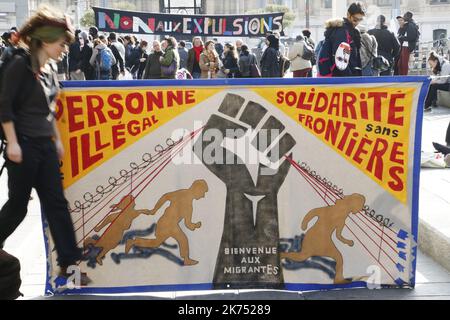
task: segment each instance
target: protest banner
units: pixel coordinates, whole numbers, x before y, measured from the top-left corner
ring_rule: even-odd
[[[265,37],[268,31],[278,32],[283,36],[283,19],[284,13],[270,13],[250,15],[188,15],[139,12],[93,7],[96,25],[99,31],[131,34],[152,35],[194,36],[229,37]]]
[[[62,167],[63,182],[79,246],[84,248],[85,260],[79,265],[93,281],[87,287],[73,288],[59,274],[52,242],[47,229],[48,267],[47,291],[58,294],[99,293],[256,288],[284,289],[297,291],[342,288],[391,286],[414,287],[417,246],[418,204],[422,110],[429,83],[425,77],[376,78],[292,79],[245,79],[67,82],[57,104],[57,118],[66,152]]]

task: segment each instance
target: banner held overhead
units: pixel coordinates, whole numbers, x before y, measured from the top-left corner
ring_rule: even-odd
[[[265,36],[267,32],[278,32],[283,36],[283,19],[284,13],[274,13],[251,15],[187,15],[154,13],[127,11],[94,7],[96,25],[99,31],[135,34],[141,34],[197,36],[252,37],[258,37]]]

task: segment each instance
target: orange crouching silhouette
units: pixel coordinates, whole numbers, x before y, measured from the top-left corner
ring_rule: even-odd
[[[107,225],[110,225],[98,240],[93,239],[89,236],[84,242],[85,247],[91,244],[102,249],[102,251],[97,256],[96,260],[99,265],[102,265],[102,260],[107,253],[118,245],[122,239],[123,233],[131,227],[133,220],[142,214],[151,214],[149,210],[145,209],[141,210],[135,210],[135,199],[131,194],[123,197],[119,203],[111,206],[114,210],[112,214],[106,216],[102,222],[93,229],[98,232]]]
[[[128,253],[130,249],[134,246],[145,248],[153,248],[158,247],[167,239],[171,237],[178,242],[180,250],[180,255],[184,261],[184,265],[194,265],[199,262],[189,258],[189,247],[188,240],[185,234],[179,226],[180,221],[184,219],[185,226],[192,231],[201,227],[201,222],[193,223],[192,218],[193,207],[192,202],[203,198],[208,190],[208,184],[203,180],[195,180],[189,189],[183,189],[164,194],[158,201],[155,206],[150,212],[153,216],[168,200],[170,204],[165,210],[163,214],[156,224],[155,235],[155,239],[138,238],[127,240],[126,245],[125,252]]]
[[[334,280],[334,284],[342,283],[346,283],[350,282],[343,277],[343,257],[333,242],[332,237],[333,232],[336,230],[336,238],[343,243],[352,247],[354,242],[343,237],[342,232],[345,225],[345,221],[348,217],[350,213],[356,214],[363,209],[365,202],[365,197],[359,194],[352,194],[336,201],[336,204],[331,206],[313,209],[306,215],[302,222],[302,230],[306,231],[308,224],[313,218],[318,217],[318,219],[315,223],[306,233],[303,239],[300,252],[284,252],[280,254],[280,257],[300,262],[314,256],[319,256],[330,257],[336,261],[336,272]]]

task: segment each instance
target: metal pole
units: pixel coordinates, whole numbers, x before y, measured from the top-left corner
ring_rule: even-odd
[[[400,4],[401,0],[393,0],[392,3],[392,18],[395,19],[395,17],[399,16],[400,14]]]
[[[310,0],[305,0],[306,3],[304,4],[306,5],[305,12],[306,25],[306,29],[309,29],[310,27]]]

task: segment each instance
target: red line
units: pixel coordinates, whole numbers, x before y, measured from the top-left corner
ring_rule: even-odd
[[[350,220],[357,226],[361,229],[364,234],[366,234],[367,237],[374,242],[377,247],[386,254],[386,255],[394,264],[394,265],[396,264],[395,260],[392,259],[390,255],[385,252],[376,242],[376,241],[371,238],[365,231],[362,227],[355,222],[351,216],[349,216]]]
[[[165,156],[166,156],[168,150],[172,150],[173,148],[171,149],[167,149],[160,154],[159,155],[149,166],[150,167],[145,168],[145,169],[138,177],[138,178],[141,176],[151,168]],[[105,197],[101,200],[94,206],[85,212],[85,214],[88,214],[89,213],[97,207],[104,201],[113,194],[118,190],[115,191],[110,193]],[[79,218],[74,224],[78,223],[80,220]],[[103,206],[100,210],[104,208]]]
[[[308,179],[313,179],[318,183],[322,185],[322,187],[324,187],[332,192],[338,199],[342,199],[342,197],[341,197],[335,193],[332,189],[329,189],[326,185],[325,187],[323,182],[310,176],[309,174],[304,172],[304,170],[294,161],[289,157],[286,157],[296,169],[304,178],[305,174],[310,178]],[[345,225],[354,236],[361,244],[365,249],[378,263],[395,282],[395,279],[387,270],[381,263],[381,262],[376,259],[363,243],[350,228],[349,226]],[[395,263],[389,255],[379,246],[377,244],[364,230],[365,229],[361,228],[352,218],[352,220],[366,235],[370,239],[376,244],[379,249],[383,251],[389,259]],[[312,183],[308,181],[308,184],[309,182],[312,186]],[[316,192],[318,191],[313,187]],[[325,200],[322,196],[321,197]],[[373,231],[372,228],[371,231]]]
[[[365,222],[361,216],[365,217],[364,211],[363,213],[361,210],[360,214],[355,215],[362,221],[360,222],[362,222],[368,226],[370,229],[371,227],[367,224]],[[396,244],[397,244],[397,241],[396,241],[388,236],[389,235],[386,235],[388,238]],[[376,228],[384,234],[384,231],[381,229],[377,227],[379,226],[375,225],[374,225]],[[372,229],[371,230],[375,233],[377,232]],[[387,241],[383,241],[386,243],[387,243]],[[384,230],[384,226],[383,224],[383,228]],[[371,219],[368,220],[371,221]]]
[[[362,242],[353,232],[347,225],[345,225],[354,236],[366,250],[372,258],[379,263],[379,264],[386,272],[391,278],[395,283],[395,279],[387,270],[371,253],[364,245]]]
[[[100,204],[113,195],[116,196],[124,191],[130,185],[123,183],[125,184],[121,186],[121,189],[118,189],[108,195],[102,200],[92,208],[88,211],[91,212],[100,205]],[[163,155],[162,155],[150,165],[143,171],[141,173],[138,177],[139,178],[145,174],[156,165],[159,164],[160,160],[167,156],[167,154]],[[109,202],[106,202],[103,206],[94,213],[86,222],[86,223],[93,219],[95,216],[109,204]],[[80,225],[75,231],[78,231],[81,227]]]
[[[381,239],[380,243],[379,247],[380,245],[380,249],[383,243],[383,236],[384,232],[382,231]],[[379,251],[378,260],[379,260],[381,256],[381,250]]]
[[[85,237],[85,230],[84,215],[84,210],[82,207],[82,216],[83,230],[82,229],[83,235],[83,240]],[[83,245],[83,249],[85,249],[84,246],[84,242]]]
[[[292,158],[289,159],[291,160],[290,162],[298,168],[304,172],[311,178],[318,182],[319,183],[325,188],[331,191],[331,193],[335,195],[336,199],[342,199],[342,197],[336,192],[331,188],[327,188],[329,187],[323,182],[322,181],[312,177],[313,176],[310,176],[306,170],[302,169],[298,163],[292,160]],[[369,221],[375,226],[377,227],[378,225],[377,221],[374,220],[370,218],[365,214],[364,213],[364,217]],[[384,227],[386,228],[396,235],[397,235],[397,232],[391,229],[387,226]],[[393,240],[395,243],[396,241],[391,238],[389,239]],[[288,158],[287,155],[286,158]]]
[[[326,197],[322,196],[322,195],[318,190],[317,192],[316,186],[325,196],[325,190],[320,190],[320,187],[322,186],[317,185],[313,178],[308,175],[300,169],[297,163],[290,158],[286,156],[286,157],[288,160],[293,166],[313,188],[316,192],[324,201],[327,205],[330,205],[326,199]],[[334,200],[330,198],[332,197],[329,197],[332,202]]]
[[[159,170],[156,174],[144,187],[135,197],[136,198],[142,193],[146,186],[156,178],[159,174],[170,162],[176,154],[176,153],[170,155],[169,159],[165,160],[165,164],[162,164],[143,179],[134,189],[137,189],[143,182],[149,178],[152,173],[156,171],[159,167],[163,166],[161,170]],[[204,128],[201,128],[196,131],[190,134],[190,139],[186,142],[181,144],[179,150],[178,148],[177,153],[182,150],[187,143],[191,141],[199,131],[203,129]],[[103,236],[120,216],[120,213],[109,225],[107,229],[104,231],[102,235],[96,242],[100,241]],[[123,209],[122,213],[126,210],[131,203],[131,202]],[[88,234],[90,234],[95,227],[90,230]],[[105,215],[106,217],[112,210],[112,209]],[[85,239],[82,239],[78,244],[82,241]]]
[[[325,197],[323,196],[322,195],[319,191],[317,191],[316,186],[310,181],[308,179],[302,172],[297,169],[300,174],[305,178],[306,182],[310,184],[311,186],[316,192],[323,200],[327,205],[330,205]]]

